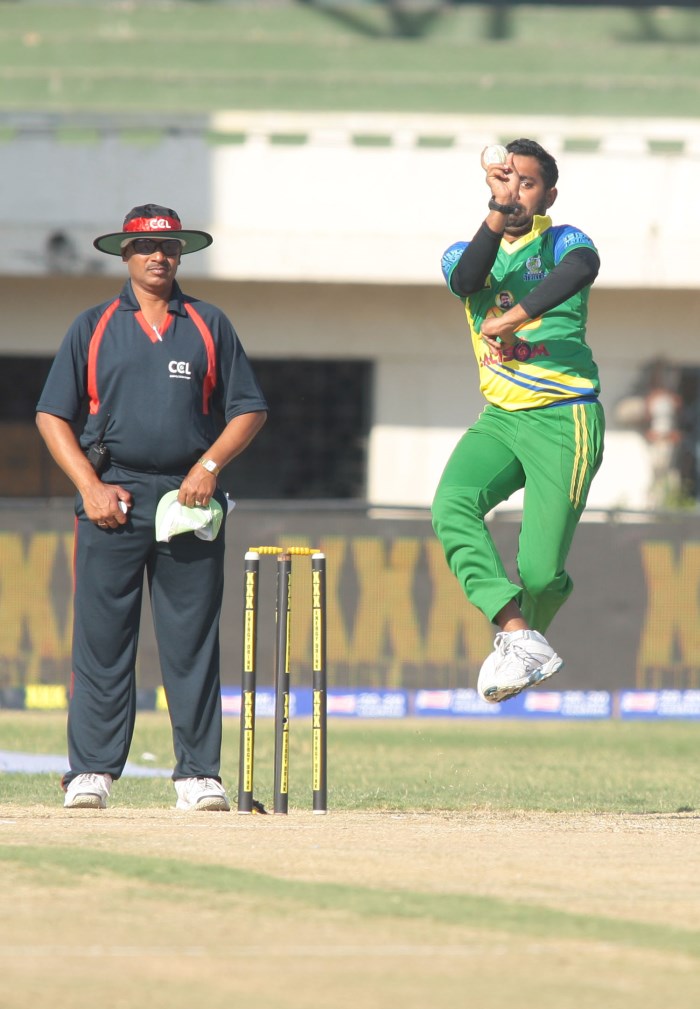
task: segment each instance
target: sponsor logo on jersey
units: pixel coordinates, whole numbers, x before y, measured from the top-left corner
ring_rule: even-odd
[[[545,344],[541,343],[531,344],[524,341],[518,341],[514,347],[504,347],[501,352],[493,352],[484,354],[480,362],[482,366],[515,360],[519,362],[524,362],[540,356],[550,356]]]
[[[449,247],[443,254],[441,261],[442,272],[446,280],[449,280],[449,276],[461,257],[468,243],[462,242],[458,242]]]
[[[182,361],[170,361],[168,365],[168,370],[171,378],[180,378],[190,380],[191,378],[190,362]]]
[[[566,234],[562,239],[565,248],[575,244],[580,245],[582,244],[590,247],[594,246],[591,240],[587,235],[580,231],[573,231]]]
[[[526,361],[532,356],[532,348],[526,341],[518,341],[512,349],[512,358],[519,361]]]

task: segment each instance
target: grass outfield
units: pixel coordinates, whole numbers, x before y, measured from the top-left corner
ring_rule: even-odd
[[[395,722],[350,722],[329,720],[329,805],[335,810],[450,811],[497,810],[568,812],[671,813],[700,809],[699,729],[695,723],[627,723],[616,721],[577,723],[484,723],[409,719]],[[48,713],[16,713],[0,711],[0,750],[65,754],[65,715]],[[166,714],[139,713],[130,760],[139,765],[170,769],[173,760],[170,730]],[[60,803],[59,774],[7,774],[0,776],[0,792],[6,801],[53,806]],[[310,734],[306,720],[300,720],[291,727],[290,807],[301,809],[310,807]],[[112,804],[121,808],[170,807],[175,797],[170,780],[124,778],[114,786]],[[272,804],[273,724],[261,718],[257,725],[255,794],[269,808]],[[238,752],[238,719],[225,719],[222,775],[231,793],[236,792]],[[142,759],[144,752],[153,756],[149,763]]]
[[[63,810],[57,775],[0,774],[0,962],[3,1009],[93,1009],[96,1000],[106,1008],[190,1009],[193,1004],[215,1009],[252,1005],[257,1009],[426,1009],[452,1009],[464,1005],[487,1009],[654,1009],[672,999],[675,1009],[695,1009],[700,999],[700,886],[698,726],[690,724],[493,724],[422,721],[330,723],[330,814],[316,817],[309,808],[308,755],[302,724],[292,726],[291,811],[289,817],[177,812],[170,781],[126,779],[116,783],[108,810]],[[0,749],[60,753],[64,748],[64,716],[0,711]],[[149,750],[162,768],[171,765],[170,736],[165,715],[139,713],[132,760]],[[272,723],[259,721],[258,794],[267,801]],[[225,721],[224,775],[235,783],[237,734],[233,719]]]
[[[492,113],[697,117],[700,104],[700,10],[663,8],[640,12],[618,7],[568,8],[521,6],[512,11],[508,38],[493,38],[488,5],[444,8],[430,18],[409,17],[407,35],[397,38],[390,15],[375,4],[328,5],[326,11],[299,4],[236,3],[0,3],[0,110],[207,112],[220,109],[373,110],[405,112]]]

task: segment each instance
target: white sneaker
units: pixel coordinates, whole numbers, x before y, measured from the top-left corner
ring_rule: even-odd
[[[208,777],[195,777],[176,780],[174,784],[178,797],[176,808],[182,810],[229,811],[230,805],[224,787],[216,779]]]
[[[524,690],[549,678],[563,667],[563,661],[553,650],[540,632],[530,630],[513,631],[496,634],[494,651],[487,657],[480,670],[477,688],[480,695],[485,701],[496,703],[509,699]]]
[[[64,808],[97,808],[102,809],[106,808],[112,782],[112,776],[106,773],[80,773],[71,781],[66,790]]]

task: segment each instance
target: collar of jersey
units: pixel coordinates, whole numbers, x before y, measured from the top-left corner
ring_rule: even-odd
[[[140,306],[133,292],[131,280],[126,280],[120,296],[120,308],[127,310],[136,311],[140,311]],[[173,281],[172,295],[168,305],[168,312],[183,316],[187,313],[184,307],[183,294],[176,281]]]
[[[534,215],[532,225],[530,232],[522,236],[514,242],[510,243],[502,239],[500,249],[510,255],[518,251],[535,239],[539,237],[552,226],[552,219],[548,216]]]

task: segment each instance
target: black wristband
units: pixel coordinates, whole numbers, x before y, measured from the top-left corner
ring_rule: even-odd
[[[488,203],[488,207],[490,210],[499,212],[507,215],[514,213],[517,209],[517,204],[508,204],[504,205],[499,203],[493,198],[491,198]]]

